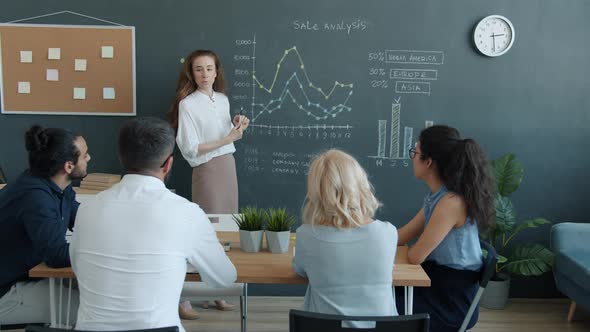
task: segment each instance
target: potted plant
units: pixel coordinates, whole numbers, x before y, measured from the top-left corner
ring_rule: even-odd
[[[291,226],[294,222],[294,217],[287,212],[285,208],[270,208],[265,212],[266,222],[266,240],[268,249],[273,253],[286,253],[289,248],[290,234]]]
[[[547,248],[539,244],[518,244],[508,247],[512,239],[523,230],[551,223],[542,217],[518,222],[514,207],[510,199],[511,194],[518,189],[523,178],[524,170],[522,165],[516,159],[514,154],[508,153],[493,161],[492,165],[495,177],[497,190],[495,201],[495,224],[482,237],[487,238],[488,242],[498,251],[498,261],[496,267],[496,272],[488,284],[481,298],[481,305],[486,308],[493,309],[503,309],[507,303],[510,285],[510,274],[526,276],[537,276],[550,271],[553,264],[554,254]]]
[[[248,206],[241,209],[241,213],[233,216],[233,218],[239,228],[240,246],[241,250],[247,252],[259,252],[262,245],[262,238],[263,228],[262,230],[263,212],[256,207]]]

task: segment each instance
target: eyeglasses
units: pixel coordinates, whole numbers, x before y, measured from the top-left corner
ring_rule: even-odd
[[[409,155],[410,159],[414,159],[417,153],[418,154],[422,154],[419,152],[417,152],[416,148],[410,148],[409,151]]]
[[[174,155],[172,154],[170,154],[164,161],[161,165],[160,168],[163,168],[168,160]]]
[[[172,157],[173,157],[177,149],[177,146],[175,145],[171,154],[165,159],[160,167],[161,168],[163,168],[167,161]]]

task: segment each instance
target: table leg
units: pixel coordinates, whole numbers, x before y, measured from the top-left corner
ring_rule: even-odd
[[[59,287],[57,291],[59,292],[59,297],[58,295],[59,300],[58,305],[58,323],[57,321],[58,327],[62,328],[63,326],[62,322],[63,316],[62,310],[63,306],[62,307],[63,301],[63,278],[59,278]]]
[[[413,314],[413,286],[408,286],[406,295],[407,307],[406,314],[410,315]]]
[[[70,319],[71,301],[72,283],[72,279],[67,279],[69,280],[68,295],[67,309],[66,318],[66,326],[68,329],[74,327],[70,325]]]
[[[56,301],[55,296],[55,278],[49,278],[49,292],[50,318],[51,326],[49,327],[56,328],[57,326],[56,314],[55,301]]]
[[[407,315],[408,313],[408,286],[404,286],[404,315]]]
[[[243,311],[241,319],[242,321],[242,332],[247,332],[247,313],[248,307],[247,302],[248,304],[247,293],[247,288],[248,284],[244,282],[243,289]]]

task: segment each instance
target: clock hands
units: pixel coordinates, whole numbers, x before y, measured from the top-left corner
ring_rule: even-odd
[[[491,33],[493,34],[489,36],[492,38],[493,45],[492,49],[495,53],[495,37],[505,36],[503,35],[505,34],[499,34]]]
[[[495,52],[495,35],[493,32],[492,35],[489,37],[492,37],[493,44],[492,51]]]

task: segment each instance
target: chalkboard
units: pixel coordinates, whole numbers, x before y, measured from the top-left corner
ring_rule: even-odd
[[[307,166],[312,155],[334,146],[352,153],[367,170],[383,205],[376,217],[402,226],[418,211],[428,188],[414,178],[407,150],[413,145],[421,129],[431,123],[453,125],[466,136],[477,139],[491,158],[513,151],[524,165],[526,175],[519,191],[513,197],[520,217],[543,217],[556,221],[586,221],[585,198],[590,196],[587,173],[590,157],[583,147],[590,139],[590,68],[588,64],[590,20],[590,3],[584,0],[558,1],[514,0],[484,1],[450,0],[296,1],[276,0],[242,1],[161,1],[146,3],[140,0],[80,2],[72,0],[44,2],[43,7],[31,0],[2,3],[0,21],[4,22],[66,10],[136,27],[137,116],[164,116],[172,100],[181,59],[194,49],[205,48],[218,52],[224,65],[232,113],[242,112],[253,119],[250,128],[236,147],[241,206],[256,204],[261,207],[285,206],[298,216],[305,196]],[[20,142],[24,130],[33,123],[74,128],[86,136],[92,157],[90,171],[120,172],[115,151],[116,131],[126,119],[107,117],[63,117],[0,115],[1,141]],[[479,19],[492,14],[504,15],[514,24],[516,39],[512,49],[498,58],[481,56],[473,45],[473,30]],[[27,165],[24,147],[20,144],[0,144],[0,159],[10,180]],[[178,154],[169,186],[190,199],[190,167]],[[98,24],[93,20],[66,14],[26,22],[37,24]],[[548,242],[548,228],[529,233],[526,240]]]

